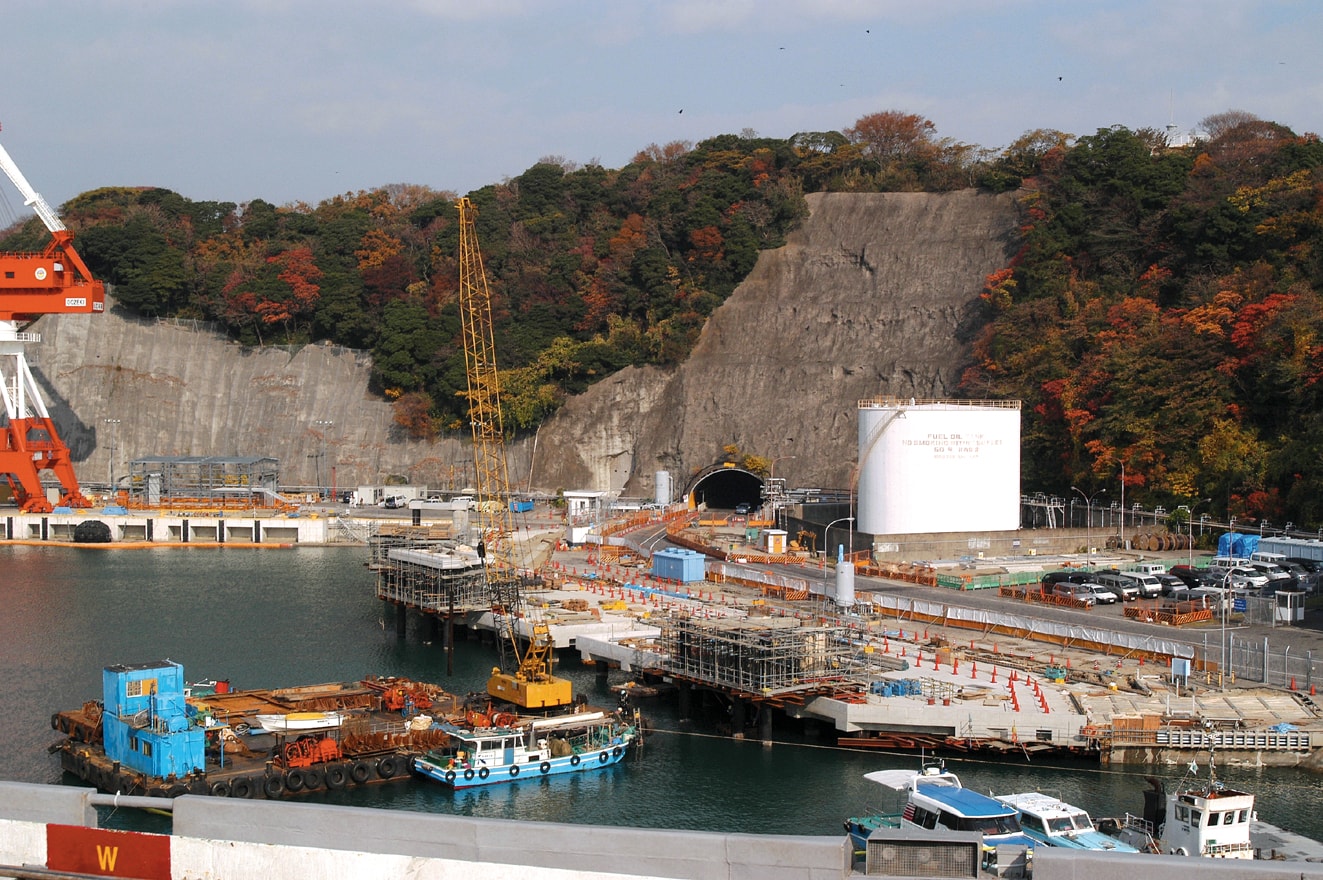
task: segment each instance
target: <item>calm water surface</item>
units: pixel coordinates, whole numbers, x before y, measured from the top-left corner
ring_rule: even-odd
[[[282,687],[361,678],[368,674],[399,675],[437,682],[456,694],[482,690],[496,655],[490,648],[460,641],[451,678],[440,643],[429,645],[417,618],[404,641],[394,635],[394,612],[373,598],[374,577],[364,566],[365,550],[340,548],[166,548],[142,550],[0,546],[0,661],[5,674],[0,687],[0,779],[70,784],[46,748],[59,737],[50,726],[51,714],[100,697],[100,671],[106,665],[167,659],[182,663],[189,680],[228,678],[236,688]],[[879,787],[860,778],[872,769],[917,767],[916,756],[840,750],[827,738],[809,738],[794,724],[777,725],[774,747],[717,737],[704,722],[680,724],[672,704],[643,702],[652,730],[636,756],[602,773],[456,792],[434,785],[411,783],[320,795],[322,802],[488,817],[735,832],[837,835],[847,815],[894,806]],[[1141,811],[1146,774],[1174,783],[1181,768],[1101,769],[1094,765],[948,760],[968,787],[1002,794],[1040,788],[1104,816]],[[1290,769],[1224,770],[1220,776],[1257,793],[1261,818],[1316,839],[1323,839],[1323,777]],[[594,673],[570,659],[560,668],[591,701],[614,706],[612,694],[598,688]]]

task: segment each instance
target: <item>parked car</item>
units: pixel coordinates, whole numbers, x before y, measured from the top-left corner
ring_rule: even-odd
[[[1188,593],[1189,585],[1177,575],[1165,572],[1154,575],[1158,580],[1160,584],[1160,592],[1161,596],[1168,598],[1172,597],[1174,593],[1179,592],[1183,594]]]
[[[1089,573],[1071,570],[1061,570],[1045,573],[1041,579],[1043,590],[1049,593],[1055,585],[1062,582],[1081,583],[1088,581],[1090,577]]]
[[[1323,561],[1301,557],[1287,557],[1285,561],[1291,563],[1298,565],[1310,573],[1317,574],[1323,571]]]
[[[1096,604],[1114,604],[1118,601],[1114,593],[1096,583],[1090,582],[1085,582],[1075,585],[1090,592],[1095,600]]]
[[[734,513],[737,515],[746,515],[750,513],[751,509],[750,505],[748,503],[740,502],[734,509]]]
[[[1317,591],[1318,575],[1295,562],[1288,560],[1277,563],[1294,577],[1297,589],[1310,593]]]
[[[1183,581],[1191,589],[1202,587],[1217,587],[1221,585],[1222,577],[1214,573],[1211,569],[1194,567],[1187,565],[1176,565],[1171,568],[1169,573]]]
[[[1097,601],[1097,596],[1092,584],[1079,584],[1063,581],[1054,585],[1052,589],[1052,595],[1068,598],[1072,598],[1082,602],[1088,607],[1093,607]]]
[[[1229,570],[1226,575],[1231,587],[1255,591],[1260,591],[1267,587],[1269,583],[1268,577],[1257,570],[1246,566],[1237,566]]]
[[[1110,571],[1097,573],[1094,581],[1123,601],[1134,601],[1140,597],[1140,589],[1134,580],[1120,572]]]
[[[1273,592],[1277,590],[1292,590],[1296,589],[1295,579],[1291,573],[1275,562],[1254,559],[1245,567],[1254,569],[1268,578],[1268,589]]]

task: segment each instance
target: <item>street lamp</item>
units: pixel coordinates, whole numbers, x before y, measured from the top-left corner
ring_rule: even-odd
[[[317,470],[318,492],[323,498],[327,495],[325,485],[322,479],[322,466],[326,457],[327,449],[327,435],[331,426],[335,423],[330,420],[314,420],[313,425],[322,428],[321,437],[321,451],[317,463]]]
[[[1091,558],[1092,549],[1091,544],[1091,511],[1093,499],[1106,492],[1106,488],[1099,489],[1091,495],[1086,494],[1076,486],[1071,486],[1072,490],[1080,494],[1086,500],[1086,558]]]
[[[1189,564],[1192,569],[1194,567],[1193,554],[1194,537],[1193,533],[1194,511],[1199,505],[1210,502],[1212,498],[1205,498],[1191,504],[1188,508],[1189,512]],[[1203,520],[1201,517],[1201,535]]]
[[[102,422],[110,427],[109,455],[108,470],[109,491],[113,494],[115,483],[115,466],[116,444],[117,426],[121,423],[121,419],[107,418]]]
[[[783,460],[796,459],[797,455],[792,454],[774,458],[769,465],[768,476],[764,489],[764,494],[771,505],[773,522],[775,527],[780,528],[778,521],[780,503],[784,498],[785,493],[780,485],[776,483],[775,472],[775,464]]]

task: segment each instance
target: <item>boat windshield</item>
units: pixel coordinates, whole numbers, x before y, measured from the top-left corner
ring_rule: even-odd
[[[1020,833],[1021,827],[1018,819],[1014,814],[1004,816],[987,816],[961,817],[956,824],[955,830],[972,831],[978,831],[987,836]]]

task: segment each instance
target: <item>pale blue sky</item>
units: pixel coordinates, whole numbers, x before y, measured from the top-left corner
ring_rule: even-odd
[[[1170,0],[1163,2],[1064,0],[684,0],[649,2],[622,0],[399,0],[390,3],[329,0],[138,0],[41,3],[19,0],[4,10],[0,67],[0,139],[38,191],[56,206],[84,190],[107,185],[161,185],[196,200],[307,202],[396,182],[464,192],[514,176],[548,154],[618,168],[647,145],[752,130],[769,137],[845,128],[866,113],[895,109],[927,116],[942,137],[998,149],[1032,128],[1053,128],[1082,136],[1105,126],[1194,128],[1207,115],[1238,108],[1306,133],[1323,131],[1323,4],[1307,0]],[[11,210],[25,211],[6,180],[0,189]]]

